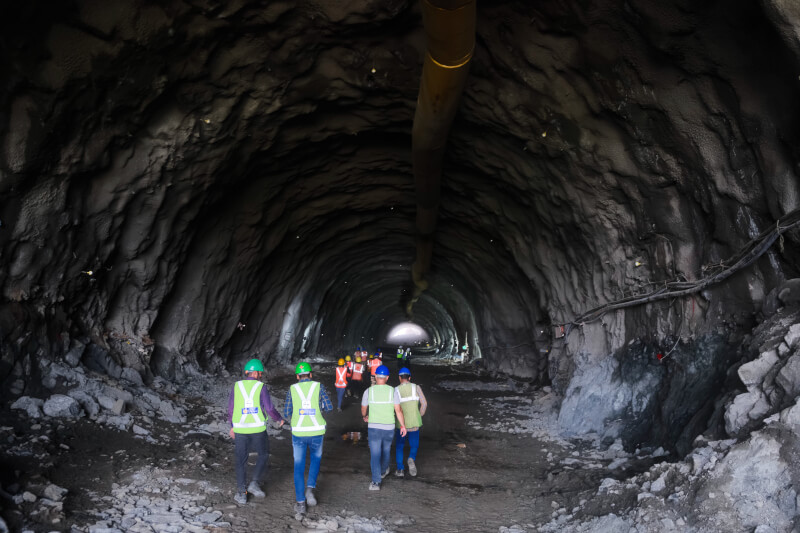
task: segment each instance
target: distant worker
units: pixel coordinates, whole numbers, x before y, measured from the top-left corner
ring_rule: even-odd
[[[407,347],[404,352],[403,358],[403,362],[404,366],[409,367],[410,367],[410,362],[411,348]]]
[[[346,366],[348,370],[347,375],[348,373],[348,386],[346,389],[346,396],[350,398],[353,394],[350,385],[350,381],[352,377],[353,362],[351,356],[347,355],[345,358]]]
[[[357,356],[354,364],[353,369],[351,381],[351,387],[354,391],[355,394],[360,394],[363,389],[363,375],[365,371],[365,367],[362,361],[360,356]]]
[[[404,356],[404,350],[402,345],[398,347],[396,358],[397,362],[397,368],[399,369],[402,365],[402,360]]]
[[[362,398],[361,409],[363,420],[368,423],[368,441],[370,452],[371,482],[368,490],[380,490],[381,480],[389,474],[391,448],[395,427],[395,415],[399,424],[400,436],[406,437],[406,428],[400,403],[394,393],[394,388],[386,384],[389,377],[389,368],[382,364],[376,371],[376,385],[369,387],[364,393]]]
[[[369,354],[367,350],[362,350],[361,354],[362,360],[362,362],[366,363],[367,359]]]
[[[422,419],[427,409],[427,401],[419,386],[410,382],[410,371],[407,367],[399,370],[400,385],[395,388],[395,400],[399,401],[403,414],[407,433],[404,438],[400,433],[400,424],[396,422],[396,447],[395,452],[397,469],[395,476],[404,477],[404,448],[407,440],[410,447],[408,462],[408,473],[413,477],[417,475],[417,470],[415,462],[419,446],[422,423]]]
[[[375,358],[382,360],[382,351],[378,350],[375,353]]]
[[[370,375],[371,385],[375,385],[376,383],[375,374],[376,370],[382,363],[378,357],[377,359],[377,354],[374,356],[370,354],[369,359],[368,366],[370,371]]]
[[[269,444],[266,429],[266,414],[282,426],[284,421],[273,405],[267,386],[260,381],[264,372],[263,364],[257,359],[252,359],[244,365],[245,379],[236,382],[230,392],[228,407],[228,419],[231,426],[229,434],[235,442],[235,466],[237,489],[234,499],[238,504],[247,504],[247,492],[256,497],[263,498],[265,494],[261,487],[261,482],[266,476],[268,468]],[[258,456],[252,480],[248,485],[246,480],[247,461],[251,451],[257,452]]]
[[[335,386],[337,394],[337,411],[342,412],[342,403],[348,383],[348,377],[349,373],[343,358],[338,359],[338,365],[335,369]]]
[[[284,417],[291,420],[294,469],[294,480],[296,499],[294,510],[297,515],[305,515],[308,506],[315,506],[317,502],[315,495],[316,483],[320,468],[326,424],[321,412],[332,410],[332,405],[326,390],[322,384],[312,380],[311,366],[306,362],[301,362],[296,365],[295,372],[298,382],[290,387],[285,399]],[[309,451],[310,463],[307,483],[304,479],[306,460],[306,451]]]

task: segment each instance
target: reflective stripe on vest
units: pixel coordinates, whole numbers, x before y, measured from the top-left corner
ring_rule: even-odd
[[[354,379],[361,379],[361,375],[363,372],[363,364],[355,363],[353,369],[353,373]]]
[[[343,366],[335,368],[336,374],[336,379],[335,384],[336,388],[345,388],[347,385],[347,381],[346,377],[347,373],[347,368]]]
[[[384,424],[394,424],[395,420],[394,403],[394,388],[387,385],[375,385],[369,388],[368,402],[369,410],[369,423]]]
[[[320,411],[319,396],[319,383],[314,381],[305,381],[294,384],[290,387],[293,404],[291,426],[292,424],[292,433],[298,436],[314,436],[324,434],[326,425]],[[303,388],[307,388],[305,393]]]
[[[377,359],[373,359],[371,362],[370,367],[370,372],[374,377],[376,369],[381,365],[381,361]]]
[[[422,426],[421,416],[419,410],[419,398],[416,385],[412,383],[404,383],[397,387],[398,394],[400,397],[400,403],[403,413],[406,428],[414,428]],[[399,421],[396,421],[396,427],[400,428]]]
[[[235,433],[255,433],[266,430],[266,419],[260,404],[260,394],[264,383],[254,380],[241,380],[236,383],[234,395],[234,408],[232,418],[232,424]]]

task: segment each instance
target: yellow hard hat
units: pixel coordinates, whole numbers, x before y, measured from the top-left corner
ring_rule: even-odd
[[[338,366],[343,366],[345,364],[345,360],[341,358],[338,361]]]
[[[368,358],[371,359],[373,359],[374,355],[373,357],[373,354],[369,354]]]
[[[345,360],[349,362],[350,360],[351,362],[351,358],[348,354],[345,358]]]
[[[355,361],[360,363],[361,362],[361,358],[360,356],[356,356],[356,357]]]

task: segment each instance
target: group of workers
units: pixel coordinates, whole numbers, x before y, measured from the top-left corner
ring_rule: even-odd
[[[305,515],[308,506],[317,505],[315,490],[321,462],[326,422],[322,415],[323,411],[332,411],[333,407],[324,385],[313,379],[310,363],[300,361],[295,368],[296,382],[287,391],[282,417],[272,403],[267,387],[261,380],[265,369],[259,359],[252,359],[244,365],[244,379],[235,383],[230,394],[228,416],[231,426],[230,435],[234,440],[237,489],[234,499],[238,504],[247,504],[248,493],[256,497],[266,497],[260,484],[267,474],[269,450],[266,428],[267,416],[282,426],[287,420],[291,423],[294,466],[295,510],[296,515]],[[407,367],[400,368],[398,375],[400,384],[396,388],[387,384],[390,374],[388,367],[382,364],[380,358],[367,356],[372,384],[362,393],[361,408],[362,419],[367,423],[370,454],[371,480],[368,490],[380,490],[381,482],[390,472],[391,445],[396,436],[396,476],[404,477],[406,463],[410,476],[417,476],[416,462],[422,418],[427,408],[427,401],[419,386],[411,382],[411,373]],[[350,370],[343,358],[338,361],[335,376],[339,412],[344,393],[349,383],[347,375],[358,376],[359,386],[366,372],[359,353]],[[251,482],[247,483],[246,468],[249,452],[257,452],[258,456]],[[309,478],[305,479],[306,454],[310,455]],[[404,463],[404,449],[407,441],[410,448],[408,460]],[[345,386],[339,387],[343,379]],[[379,361],[373,366],[372,361]]]

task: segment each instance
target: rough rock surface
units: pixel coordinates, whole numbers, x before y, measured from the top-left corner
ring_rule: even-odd
[[[351,352],[354,344],[377,344],[402,316],[410,291],[414,206],[408,146],[425,42],[417,4],[406,0],[337,2],[60,2],[57,8],[36,0],[4,3],[0,17],[0,372],[2,395],[43,397],[42,358],[137,381],[235,369],[255,352],[273,366],[301,357]],[[796,286],[771,292],[799,272],[798,231],[791,231],[752,266],[699,293],[622,310],[590,322],[570,324],[577,315],[596,306],[646,292],[668,281],[697,281],[715,274],[722,263],[800,204],[800,101],[797,97],[799,15],[792,2],[576,1],[537,3],[505,0],[479,3],[476,53],[447,149],[431,287],[415,306],[415,320],[429,331],[433,344],[450,353],[465,340],[488,368],[512,373],[567,394],[563,429],[576,434],[604,423],[629,443],[660,441],[684,450],[706,422],[741,330],[753,327],[759,310],[797,302]],[[604,398],[589,420],[571,410],[593,396],[571,379],[589,380],[593,369],[602,369]],[[786,395],[798,372],[793,363],[774,381],[776,395]],[[764,403],[757,394],[740,411],[758,414]],[[169,403],[149,409],[180,421]],[[632,419],[630,427],[615,427],[617,418]]]

